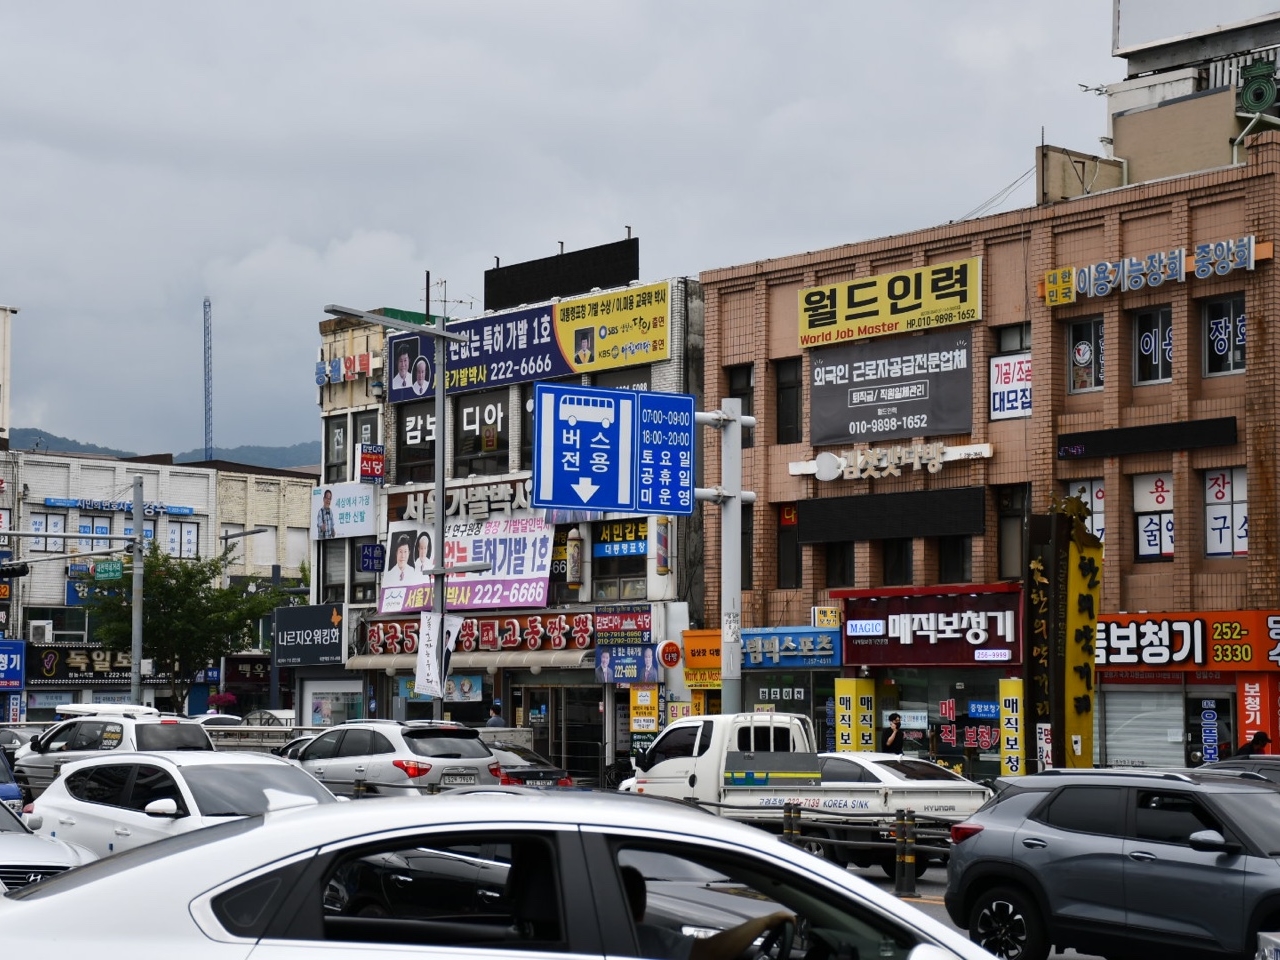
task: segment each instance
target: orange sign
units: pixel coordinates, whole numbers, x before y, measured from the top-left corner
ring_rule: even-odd
[[[687,668],[721,669],[721,635],[719,630],[687,630],[682,633],[683,640],[685,664]]]
[[[1105,675],[1105,671],[1199,671],[1206,670],[1260,672],[1280,671],[1280,610],[1122,614],[1100,614],[1096,628],[1095,667]]]

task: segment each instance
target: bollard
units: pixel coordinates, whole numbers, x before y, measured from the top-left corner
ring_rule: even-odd
[[[902,889],[899,895],[906,897],[917,897],[916,880],[917,876],[915,859],[916,855],[915,847],[916,843],[916,823],[913,810],[906,811],[905,826],[904,854],[900,872],[903,876]]]
[[[792,821],[793,813],[791,804],[788,802],[783,804],[782,819],[782,835],[785,842],[793,842],[793,825]]]
[[[906,833],[905,811],[900,809],[896,813],[896,818],[894,827],[895,849],[895,894],[899,896],[904,895],[905,881]]]
[[[363,798],[365,791],[365,783],[363,779],[358,779],[353,782],[353,796],[356,800]]]

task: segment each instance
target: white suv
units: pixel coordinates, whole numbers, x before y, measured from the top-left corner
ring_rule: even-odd
[[[111,750],[150,752],[172,750],[214,750],[214,745],[203,725],[192,721],[163,716],[112,713],[99,715],[77,716],[48,728],[20,749],[14,767],[15,778],[27,804],[39,796],[56,777],[64,764]]]
[[[360,793],[398,796],[434,792],[442,788],[499,783],[501,774],[499,762],[475,729],[448,722],[367,720],[344,723],[319,735],[299,752],[298,763],[336,794],[349,796]]]

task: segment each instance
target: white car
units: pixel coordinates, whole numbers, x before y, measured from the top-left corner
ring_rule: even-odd
[[[243,725],[243,719],[235,715],[212,712],[193,716],[189,719],[206,727],[215,727],[238,726]]]
[[[36,835],[7,807],[0,805],[0,889],[15,890],[80,865],[94,861],[98,858],[92,851],[75,844]]]
[[[0,896],[0,921],[6,956],[127,956],[132,960],[283,960],[471,957],[495,960],[641,956],[645,940],[677,941],[686,948],[700,936],[699,954],[729,960],[751,950],[779,957],[864,957],[885,960],[991,960],[961,934],[854,875],[755,828],[644,796],[492,786],[463,789],[429,797],[388,798],[273,812],[226,823],[109,857],[38,885]],[[718,900],[670,897],[636,864],[657,859],[716,879],[699,893],[731,893]]]
[[[312,776],[290,762],[262,753],[195,751],[162,753],[112,753],[65,765],[61,775],[35,801],[26,822],[40,834],[81,844],[100,857],[227,820],[260,814],[268,810],[336,802],[336,798]]]

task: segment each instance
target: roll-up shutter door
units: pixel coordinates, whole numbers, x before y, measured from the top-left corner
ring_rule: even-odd
[[[1184,696],[1181,687],[1143,686],[1103,688],[1105,762],[1106,766],[1181,767],[1186,765],[1184,746]]]

